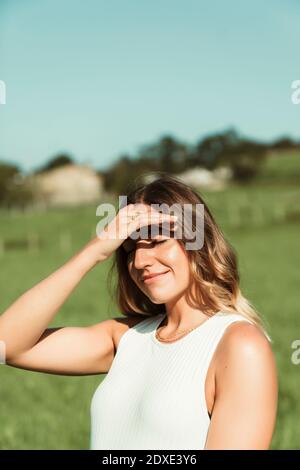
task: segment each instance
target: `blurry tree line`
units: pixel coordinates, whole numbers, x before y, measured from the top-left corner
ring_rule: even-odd
[[[16,165],[12,164],[2,161],[0,161],[0,206],[11,207],[21,206],[24,207],[30,203],[33,197],[31,189],[29,185],[27,185],[26,180],[20,168]]]
[[[114,191],[118,193],[125,193],[133,180],[141,174],[151,171],[156,172],[161,171],[176,174],[195,167],[201,167],[209,170],[213,170],[221,166],[229,167],[232,171],[233,179],[238,182],[245,183],[252,181],[258,173],[269,151],[283,149],[300,149],[300,143],[294,141],[288,137],[281,138],[271,143],[262,143],[239,135],[236,130],[230,129],[223,132],[208,135],[193,145],[186,144],[169,135],[164,136],[153,144],[142,146],[135,156],[124,154],[104,173],[105,186],[108,191]]]
[[[141,147],[135,155],[122,154],[118,159],[107,171],[97,171],[104,180],[104,187],[107,192],[125,193],[134,179],[142,174],[150,172],[166,172],[172,174],[178,174],[195,167],[201,167],[209,170],[213,170],[221,166],[228,166],[232,171],[233,179],[244,184],[254,179],[259,172],[261,166],[269,150],[291,149],[300,149],[300,143],[295,141],[288,137],[281,138],[271,143],[264,143],[240,136],[233,128],[219,133],[214,133],[203,138],[193,145],[182,142],[170,135],[163,136],[158,141]],[[11,207],[20,206],[25,207],[33,200],[33,191],[19,166],[0,160],[0,206]],[[77,163],[68,154],[59,154],[34,171],[33,174],[41,174],[64,165]]]

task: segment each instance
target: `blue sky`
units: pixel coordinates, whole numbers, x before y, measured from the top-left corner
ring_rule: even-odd
[[[218,0],[154,0],[150,2],[137,0],[0,0],[0,79],[5,81],[7,89],[6,104],[0,106],[0,159],[19,164],[25,171],[29,171],[61,152],[68,152],[79,162],[105,169],[123,153],[135,153],[141,145],[151,143],[167,132],[188,143],[194,143],[206,134],[234,126],[244,135],[265,140],[270,140],[286,134],[300,139],[300,106],[291,104],[291,82],[300,78],[299,59],[300,29],[300,4],[297,0],[273,1]]]

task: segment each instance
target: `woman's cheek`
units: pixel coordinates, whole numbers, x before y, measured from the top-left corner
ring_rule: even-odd
[[[182,263],[185,259],[184,255],[181,251],[178,246],[172,246],[166,251],[165,255],[165,259],[169,261],[171,263],[175,265]]]

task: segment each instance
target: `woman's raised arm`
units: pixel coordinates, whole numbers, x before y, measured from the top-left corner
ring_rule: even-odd
[[[113,332],[116,320],[107,320],[88,327],[66,327],[51,329],[47,328],[64,303],[85,275],[89,271],[97,264],[107,259],[124,241],[132,232],[150,223],[160,223],[170,219],[170,215],[157,212],[142,204],[138,206],[140,210],[138,217],[132,220],[132,214],[136,214],[136,205],[130,204],[119,211],[117,215],[100,234],[89,242],[77,253],[61,267],[20,296],[0,317],[0,340],[4,346],[4,363],[26,369],[43,371],[52,373],[78,375],[106,372],[113,358],[114,352]]]
[[[77,253],[61,267],[20,296],[0,317],[0,340],[4,343],[5,358],[6,362],[33,347],[40,338],[61,307],[88,271],[98,263],[107,258],[101,252],[99,248],[100,243],[97,237]]]

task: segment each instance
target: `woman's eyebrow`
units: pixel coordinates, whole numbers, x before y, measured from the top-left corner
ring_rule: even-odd
[[[171,232],[167,231],[162,227],[162,230],[159,230],[159,232],[155,231],[155,234],[149,233],[147,238],[137,238],[136,240],[129,237],[123,242],[123,248],[124,248],[126,252],[128,248],[129,249],[128,251],[135,247],[138,242],[149,242],[166,238],[173,238],[171,237],[175,235]]]
[[[155,241],[157,239],[154,237],[149,237],[145,239],[142,239],[138,238],[137,240],[128,239],[124,242],[123,243],[123,247],[125,251],[130,251],[135,248],[138,243],[139,242],[143,243],[143,242],[147,244],[147,242]]]
[[[150,240],[148,239],[139,239],[139,238],[136,240],[131,240],[133,239],[127,240],[123,243],[123,248],[124,246],[125,251],[130,251],[135,248],[138,242],[146,242]]]

